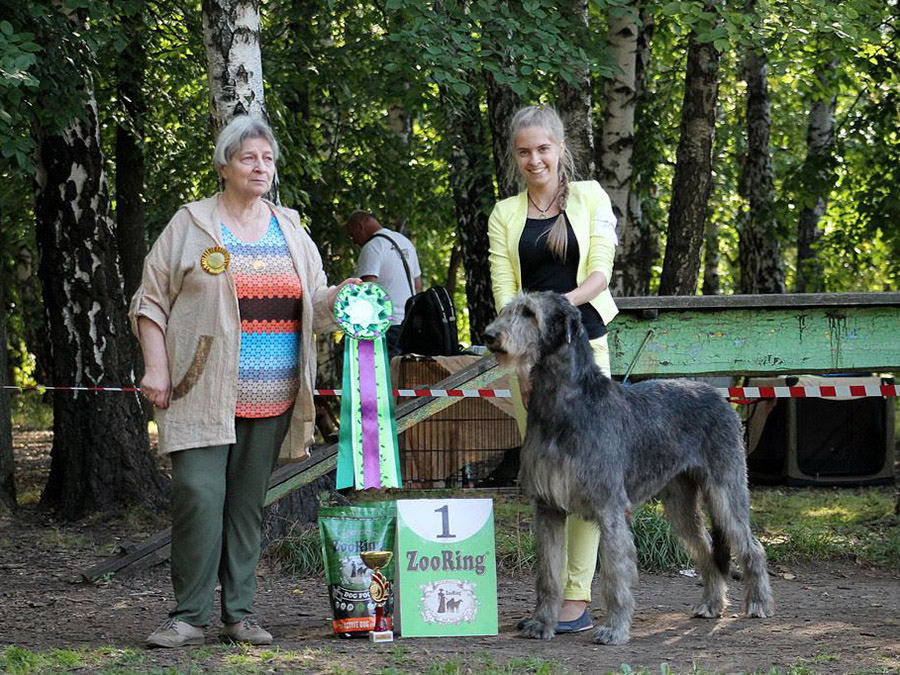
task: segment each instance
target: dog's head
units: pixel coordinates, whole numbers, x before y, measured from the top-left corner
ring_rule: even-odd
[[[520,371],[526,373],[542,358],[570,344],[583,329],[579,311],[563,296],[554,292],[534,292],[520,295],[504,307],[497,319],[489,325],[483,336],[484,343],[500,360]]]

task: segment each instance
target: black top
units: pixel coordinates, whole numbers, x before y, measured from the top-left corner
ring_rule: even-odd
[[[545,219],[527,218],[519,243],[520,268],[522,272],[522,285],[524,291],[555,291],[559,293],[565,293],[577,288],[577,273],[579,257],[579,249],[578,242],[567,216],[563,212],[566,222],[568,237],[566,260],[562,263],[547,247],[549,232],[555,221],[555,217]],[[607,330],[603,321],[596,309],[588,302],[577,307],[581,313],[582,322],[590,339],[596,339],[606,334]]]

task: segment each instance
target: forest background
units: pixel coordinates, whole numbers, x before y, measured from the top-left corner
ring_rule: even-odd
[[[180,204],[217,191],[211,156],[216,131],[236,113],[260,114],[270,121],[282,148],[275,198],[302,212],[333,281],[350,275],[357,254],[341,225],[353,210],[363,207],[416,242],[427,284],[446,284],[456,295],[464,333],[473,343],[494,313],[487,267],[486,220],[493,202],[516,191],[505,156],[510,116],[521,104],[552,103],[563,114],[582,178],[598,179],[613,199],[621,241],[613,286],[616,295],[880,291],[897,290],[900,249],[900,5],[897,0],[569,0],[389,0],[362,2],[351,0],[0,0],[0,343],[0,379],[17,385],[130,386],[141,367],[124,315],[148,247]],[[130,505],[165,505],[168,486],[150,455],[144,411],[136,394],[79,393],[52,396],[55,433],[50,476],[40,503],[66,520]],[[0,390],[0,508],[15,509],[15,476],[10,437],[10,395]]]

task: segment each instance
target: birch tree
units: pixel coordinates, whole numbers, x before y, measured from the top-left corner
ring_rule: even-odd
[[[619,295],[636,295],[643,289],[640,280],[646,276],[646,262],[643,258],[641,230],[632,226],[630,219],[632,209],[640,205],[631,201],[633,171],[632,160],[637,92],[638,46],[637,0],[633,0],[625,10],[610,12],[606,41],[609,54],[615,65],[614,73],[604,84],[605,107],[600,142],[598,176],[601,184],[609,195],[617,221],[617,228],[620,238],[620,248],[611,282],[612,290]]]
[[[234,117],[240,115],[253,115],[268,119],[264,103],[260,30],[259,0],[202,0],[202,27],[207,59],[211,116],[215,135]]]
[[[593,179],[595,175],[595,157],[593,127],[591,118],[592,104],[591,77],[587,67],[577,67],[574,83],[560,77],[557,86],[557,107],[565,126],[568,143],[572,146],[577,176],[581,179]],[[573,0],[570,8],[574,22],[586,32],[589,25],[587,0]]]
[[[128,326],[113,222],[111,218],[92,77],[88,71],[67,64],[60,47],[68,39],[63,32],[83,26],[79,13],[70,13],[44,39],[47,63],[66,70],[47,81],[66,81],[78,91],[83,107],[78,118],[58,129],[51,118],[39,117],[34,126],[36,145],[35,215],[41,260],[39,270],[52,347],[50,373],[56,386],[85,387],[123,386],[136,381],[131,363],[132,340]],[[137,392],[68,391],[54,395],[54,432],[49,480],[40,501],[64,519],[77,519],[93,511],[111,511],[136,505],[160,507],[166,503],[166,485],[149,451],[149,439]],[[59,93],[44,89],[43,107],[54,110],[53,97]]]
[[[696,293],[700,264],[700,253],[707,215],[708,202],[712,184],[712,155],[718,87],[719,53],[710,34],[715,28],[714,24],[701,34],[697,28],[691,31],[689,39],[679,142],[676,155],[676,165],[672,185],[672,200],[669,212],[665,255],[659,290],[659,295],[692,295]],[[721,0],[708,0],[704,4],[704,12],[713,17]]]
[[[784,293],[785,283],[777,226],[770,144],[771,115],[768,89],[767,58],[762,48],[750,45],[745,50],[742,68],[747,87],[745,121],[747,133],[747,150],[742,162],[739,189],[748,206],[739,213],[739,230],[740,292],[746,294]],[[755,12],[756,0],[748,0],[744,9],[751,17]]]
[[[797,263],[795,292],[823,292],[825,288],[823,266],[817,259],[817,245],[822,235],[818,224],[826,210],[828,197],[834,180],[833,172],[834,120],[836,97],[825,95],[814,99],[808,114],[807,153],[802,170],[802,180],[804,184],[804,204],[800,212],[797,233]],[[819,71],[817,78],[822,91],[827,91],[827,81],[835,63]]]

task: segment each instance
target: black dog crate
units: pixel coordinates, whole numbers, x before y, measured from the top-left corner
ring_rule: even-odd
[[[894,480],[895,446],[895,420],[894,399],[887,397],[860,397],[856,398],[787,398],[759,402],[751,413],[748,464],[749,479],[754,483],[767,484],[784,483],[792,485],[854,486],[892,484]],[[893,378],[826,377],[803,376],[782,378],[758,378],[749,380],[747,387],[791,386],[837,386],[893,384]],[[765,416],[764,423],[758,416]]]

